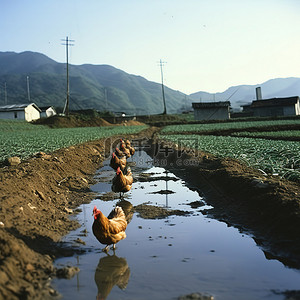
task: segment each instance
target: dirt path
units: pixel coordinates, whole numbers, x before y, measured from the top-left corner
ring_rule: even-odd
[[[78,226],[78,223],[69,219],[70,214],[76,213],[76,207],[82,203],[90,201],[95,196],[88,188],[93,182],[93,176],[105,158],[105,152],[109,150],[113,139],[108,139],[88,143],[67,148],[48,154],[40,154],[16,166],[5,167],[0,169],[0,188],[1,192],[0,221],[0,299],[52,299],[57,296],[56,292],[52,289],[50,279],[58,274],[53,267],[53,261],[56,257],[71,255],[74,250],[67,247],[60,242],[61,237]],[[233,160],[217,160],[206,155],[201,154],[195,158],[189,155],[183,158],[197,160],[198,164],[184,168],[184,174],[189,182],[194,188],[203,190],[209,200],[215,207],[214,214],[228,222],[236,224],[254,232],[269,246],[280,250],[273,252],[299,266],[299,233],[300,227],[299,217],[300,189],[298,185],[272,178],[264,178],[259,172],[245,167]],[[157,129],[151,128],[136,136],[128,136],[129,139],[150,139]],[[169,163],[174,162],[178,154],[175,150],[168,158]],[[285,256],[281,253],[285,249]],[[291,244],[295,245],[290,249]]]

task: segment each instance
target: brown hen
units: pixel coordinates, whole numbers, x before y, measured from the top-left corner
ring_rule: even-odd
[[[121,240],[126,238],[125,230],[127,226],[126,218],[124,213],[121,207],[115,207],[110,214],[108,218],[104,216],[102,212],[95,206],[93,210],[94,220],[92,227],[93,233],[97,239],[101,244],[105,244],[107,246],[102,250],[107,252],[109,245],[113,244],[113,249],[115,249],[115,244]]]
[[[123,193],[127,192],[131,189],[133,181],[132,173],[130,168],[127,168],[127,173],[125,176],[124,174],[121,170],[120,167],[118,167],[115,175],[112,181],[112,191],[115,192]]]
[[[122,141],[120,145],[120,151],[122,151],[122,152],[126,157],[127,158],[131,157],[131,154],[129,149],[125,147],[127,146],[126,145],[125,142],[121,140]]]
[[[131,155],[134,155],[135,151],[135,149],[132,145],[131,147],[131,142],[129,140],[125,140],[125,146],[128,150],[129,149]]]
[[[120,158],[124,156],[126,157],[124,153],[118,148],[115,148],[115,154]]]
[[[110,161],[110,165],[114,170],[118,170],[117,169],[119,166],[121,170],[124,171],[126,167],[127,162],[126,160],[126,156],[123,156],[119,157],[114,153],[113,153]]]

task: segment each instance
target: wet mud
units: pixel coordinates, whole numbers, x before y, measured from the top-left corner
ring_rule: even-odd
[[[95,174],[106,158],[107,145],[112,141],[102,140],[76,146],[46,154],[42,153],[16,166],[4,167],[0,170],[1,207],[0,212],[0,240],[1,244],[0,255],[0,299],[53,299],[59,296],[51,284],[51,279],[65,273],[52,265],[53,261],[59,257],[71,256],[75,253],[84,253],[83,245],[78,239],[76,248],[61,241],[61,237],[80,226],[77,220],[69,217],[80,212],[79,205],[90,202],[97,197],[102,200],[112,201],[113,194],[99,195],[89,188],[96,183]],[[271,177],[266,178],[259,172],[231,159],[220,160],[199,152],[197,156],[190,154],[184,157],[190,161],[191,157],[197,165],[181,166],[174,165],[178,155],[176,146],[169,145],[175,151],[162,159],[165,167],[185,180],[188,186],[203,195],[214,208],[203,212],[247,232],[251,233],[268,257],[280,260],[287,266],[299,269],[300,265],[300,225],[300,189],[298,184]],[[155,205],[146,207],[135,205],[136,212],[151,220],[155,218],[159,220],[165,213],[180,217],[184,210],[173,211],[168,209],[157,209]],[[149,142],[154,136],[155,128],[151,128],[137,136],[129,136],[126,138]],[[162,158],[158,156],[156,162],[159,166]],[[191,208],[202,204],[194,203]],[[257,180],[264,183],[264,185],[257,184]],[[147,147],[147,151],[151,154],[151,149]],[[140,177],[140,181],[148,179]]]

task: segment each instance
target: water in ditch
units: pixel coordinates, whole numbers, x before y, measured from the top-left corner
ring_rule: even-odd
[[[287,268],[277,260],[268,260],[252,238],[236,229],[205,215],[204,211],[210,208],[198,193],[187,188],[183,180],[161,167],[152,166],[152,159],[143,151],[138,151],[130,160],[135,181],[126,199],[134,206],[144,203],[150,205],[190,212],[186,215],[174,215],[157,219],[144,219],[135,211],[126,230],[127,238],[118,243],[115,253],[111,249],[107,254],[101,251],[104,246],[99,243],[93,235],[91,227],[93,222],[92,210],[95,205],[107,216],[120,199],[105,201],[97,198],[90,203],[81,205],[82,212],[76,216],[82,227],[63,238],[65,242],[83,250],[83,254],[57,259],[56,267],[77,266],[81,270],[71,279],[55,279],[52,284],[65,299],[165,299],[176,299],[180,296],[195,293],[201,294],[204,299],[220,299],[224,300],[241,299],[289,299],[282,292],[300,290],[300,270]],[[114,173],[106,161],[96,176],[98,183],[91,188],[101,196],[111,191],[111,183]],[[85,244],[75,242],[79,237]]]

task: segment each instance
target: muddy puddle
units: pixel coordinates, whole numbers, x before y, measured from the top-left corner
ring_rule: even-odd
[[[97,241],[92,232],[93,215],[92,211],[95,204],[106,216],[120,200],[119,195],[111,193],[111,183],[114,173],[106,161],[96,176],[98,183],[91,188],[100,195],[90,203],[80,206],[81,212],[76,217],[83,226],[66,236],[64,241],[83,251],[83,254],[56,260],[56,267],[75,266],[81,269],[72,279],[55,279],[52,284],[65,299],[173,299],[193,293],[199,293],[203,297],[195,299],[220,299],[224,300],[241,299],[288,299],[286,291],[300,290],[300,271],[287,268],[277,260],[268,260],[252,238],[236,229],[207,216],[206,211],[211,208],[197,192],[190,190],[180,178],[160,167],[153,167],[151,158],[143,151],[137,151],[135,155],[129,160],[135,181],[130,192],[125,197],[126,203],[136,208],[126,230],[127,238],[118,243],[115,253],[111,249],[108,254],[101,251],[104,247]],[[166,209],[172,213],[165,214]]]

